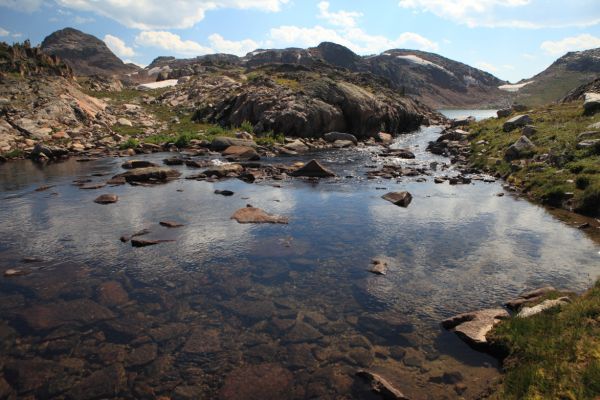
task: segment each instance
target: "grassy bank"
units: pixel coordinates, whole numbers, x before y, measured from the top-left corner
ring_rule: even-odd
[[[583,116],[583,108],[580,102],[565,104],[554,104],[532,110],[527,113],[532,118],[536,131],[529,137],[536,147],[527,159],[509,161],[505,159],[505,151],[522,136],[520,128],[507,133],[502,129],[504,123],[508,118],[485,120],[470,126],[472,148],[471,162],[477,167],[498,174],[535,201],[554,206],[571,208],[580,213],[594,215],[600,214],[600,146],[579,150],[576,145],[583,140],[578,138],[579,133],[590,131],[589,125],[600,121],[600,114],[593,116]],[[586,139],[600,139],[599,134]]]
[[[600,395],[600,279],[589,291],[561,308],[552,310],[527,318],[513,318],[500,323],[488,337],[505,347],[510,353],[504,363],[505,373],[502,385],[492,397],[494,399],[598,399]]]

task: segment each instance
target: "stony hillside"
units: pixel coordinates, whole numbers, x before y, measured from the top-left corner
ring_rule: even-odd
[[[307,49],[294,48],[282,49],[260,49],[252,52],[241,58],[229,55],[217,54],[182,60],[165,57],[158,58],[141,73],[155,79],[179,78],[215,67],[225,65],[252,68],[282,64],[291,64],[314,68],[326,66],[340,68],[359,73],[370,73],[388,80],[387,85],[398,92],[412,96],[434,108],[449,107],[484,107],[503,106],[506,102],[507,94],[497,88],[505,83],[492,75],[477,69],[432,53],[409,50],[390,50],[376,56],[362,57],[342,46],[325,42],[316,47]]]
[[[600,76],[600,48],[577,52],[570,52],[557,60],[547,69],[531,78],[520,83],[530,82],[517,92],[515,100],[520,103],[532,106],[537,106],[557,101],[567,95],[571,90],[592,80]]]
[[[77,76],[104,75],[120,75],[130,73],[139,69],[138,67],[125,63],[121,60],[108,48],[104,42],[95,37],[72,28],[66,28],[55,32],[45,38],[41,45],[41,49],[46,53],[50,55],[56,55],[70,65]]]

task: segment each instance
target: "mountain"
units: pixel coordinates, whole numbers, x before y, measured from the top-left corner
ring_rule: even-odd
[[[45,38],[41,45],[42,50],[49,55],[55,55],[61,58],[66,63],[71,66],[75,74],[80,76],[99,75],[109,76],[126,74],[134,72],[140,68],[130,64],[126,64],[120,59],[108,48],[104,42],[93,36],[72,28],[66,28],[55,32]]]
[[[191,59],[179,60],[167,57],[159,57],[144,70],[150,76],[160,76],[160,79],[175,78],[194,74],[201,70],[219,65],[230,65],[251,69],[269,65],[288,64],[316,67],[320,65],[327,65],[359,73],[370,73],[386,79],[390,87],[404,94],[410,95],[434,108],[451,107],[479,107],[504,105],[507,93],[497,88],[506,83],[486,72],[432,53],[401,49],[390,50],[374,56],[359,56],[347,48],[334,43],[325,42],[316,47],[305,49],[298,48],[276,49],[258,49],[241,58],[234,56],[221,54],[202,56]]]
[[[576,52],[570,52],[556,60],[552,65],[542,72],[529,79],[521,81],[518,86],[524,85],[515,94],[515,101],[531,106],[537,106],[557,101],[567,95],[570,91],[599,77],[600,75],[600,48]]]

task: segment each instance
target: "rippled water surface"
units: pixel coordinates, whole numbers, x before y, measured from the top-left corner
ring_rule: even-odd
[[[583,291],[599,273],[600,248],[581,232],[562,224],[541,208],[509,195],[500,198],[501,184],[476,181],[470,185],[433,184],[433,175],[454,175],[446,159],[425,153],[426,143],[438,136],[440,129],[433,127],[400,138],[395,146],[414,149],[416,161],[377,158],[380,147],[330,151],[301,157],[262,161],[290,163],[317,157],[341,178],[313,182],[289,180],[248,184],[235,179],[212,183],[181,179],[157,187],[122,186],[83,191],[71,183],[84,177],[99,183],[120,172],[123,159],[111,158],[81,164],[73,160],[41,168],[25,161],[0,165],[0,268],[28,271],[28,275],[0,279],[0,366],[4,366],[4,380],[14,391],[43,398],[61,397],[186,398],[263,399],[298,398],[368,398],[369,393],[353,376],[361,368],[378,372],[413,399],[478,397],[499,374],[495,360],[474,351],[439,326],[439,321],[454,314],[499,304],[526,289],[547,285]],[[385,162],[421,166],[436,162],[439,166],[423,183],[405,176],[402,180],[366,180],[366,172]],[[241,225],[229,217],[246,203],[289,218],[289,225]],[[118,239],[143,229],[151,230],[143,239],[168,239],[174,241],[136,249]],[[387,191],[409,190],[415,199],[407,209],[398,207],[380,198]],[[386,276],[376,276],[366,271],[373,257],[384,257],[390,265]],[[99,205],[92,201],[103,192],[120,196],[117,204]],[[158,225],[163,220],[181,222],[185,226],[171,230]],[[213,194],[216,188],[235,191],[231,198]],[[157,162],[168,155],[159,154],[141,157]],[[445,372],[461,378],[450,382],[442,377]],[[198,171],[178,166],[185,176]],[[35,192],[40,185],[53,186],[47,190]]]

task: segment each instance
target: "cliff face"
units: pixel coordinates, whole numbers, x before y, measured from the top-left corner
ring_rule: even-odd
[[[57,31],[45,38],[40,47],[46,54],[58,56],[71,66],[75,74],[79,76],[100,75],[108,76],[113,75],[120,75],[134,72],[140,68],[124,63],[108,48],[104,42],[95,37],[72,28],[65,28],[65,29]]]

